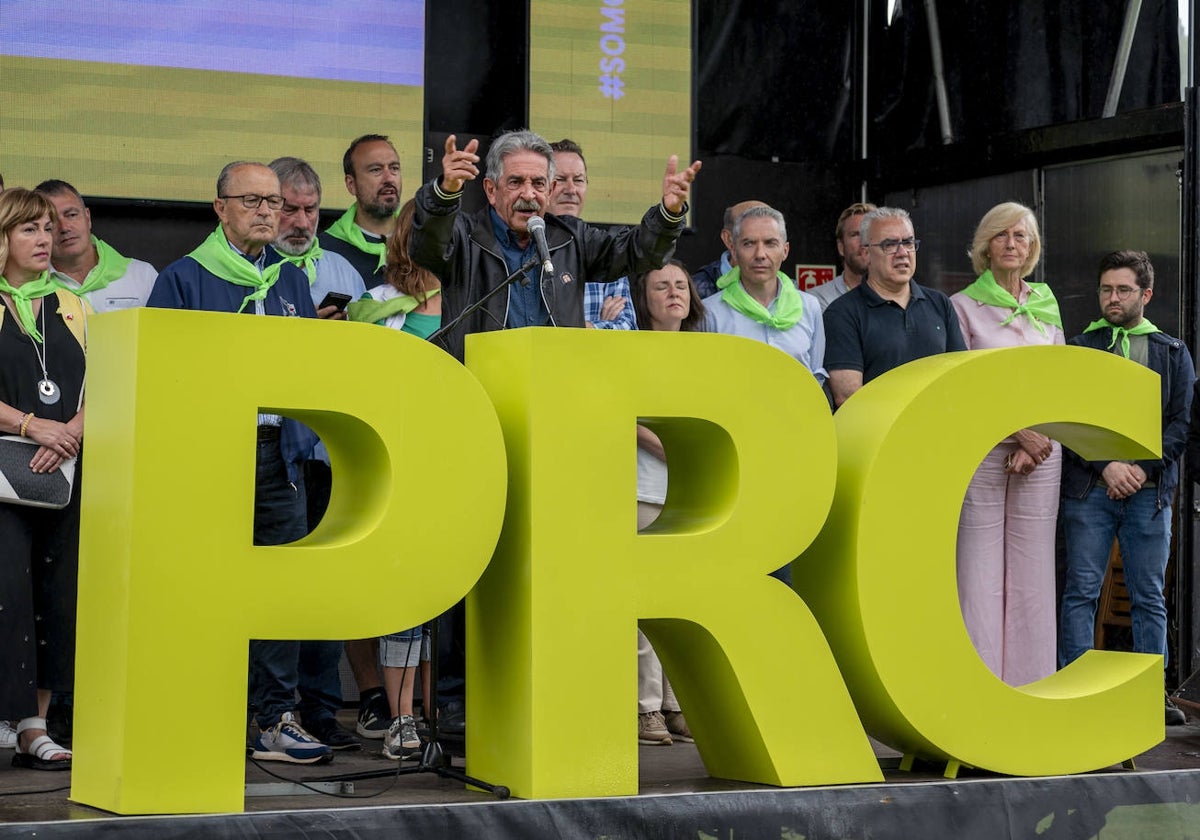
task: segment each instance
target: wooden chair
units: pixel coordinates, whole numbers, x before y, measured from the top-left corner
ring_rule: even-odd
[[[1114,540],[1110,553],[1106,575],[1102,587],[1097,610],[1094,644],[1095,649],[1104,649],[1106,627],[1131,627],[1130,597],[1126,587],[1118,542]]]

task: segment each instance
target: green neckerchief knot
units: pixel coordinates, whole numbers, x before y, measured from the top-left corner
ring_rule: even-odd
[[[1056,300],[1048,285],[1043,283],[1027,283],[1030,289],[1030,293],[1026,303],[1022,304],[1010,293],[998,284],[990,270],[985,270],[975,281],[962,291],[965,295],[983,304],[1012,309],[1011,315],[1001,322],[1002,326],[1010,324],[1017,315],[1026,315],[1041,335],[1046,336],[1046,331],[1042,324],[1047,323],[1062,328],[1062,323],[1059,308]]]
[[[24,330],[35,342],[44,343],[44,338],[37,328],[32,301],[52,294],[60,287],[57,282],[49,278],[49,271],[44,271],[33,279],[26,282],[19,287],[13,287],[6,278],[0,275],[0,291],[9,294],[13,299],[19,320]]]
[[[323,250],[320,246],[317,237],[314,236],[308,249],[299,255],[291,255],[277,249],[284,261],[291,263],[305,271],[310,287],[316,280],[316,268],[315,264],[323,255]]]
[[[1120,340],[1120,348],[1121,354],[1125,359],[1130,359],[1130,346],[1129,335],[1145,335],[1160,332],[1160,330],[1147,319],[1143,318],[1139,324],[1131,328],[1127,328],[1114,325],[1105,319],[1101,319],[1091,323],[1084,331],[1086,333],[1108,328],[1112,330],[1112,340],[1106,349],[1111,350]]]
[[[740,269],[735,267],[717,280],[717,287],[722,290],[722,300],[734,310],[759,323],[771,326],[779,330],[786,330],[795,325],[803,316],[803,301],[800,293],[789,278],[781,272],[777,272],[779,287],[776,305],[776,311],[773,315],[746,291],[740,280]]]
[[[352,245],[362,252],[376,255],[378,259],[377,271],[383,268],[386,262],[386,240],[379,242],[367,242],[361,229],[355,222],[357,207],[357,202],[353,202],[341,217],[327,229],[326,233]]]
[[[238,310],[239,314],[252,301],[263,300],[279,277],[283,262],[278,262],[268,266],[260,273],[254,264],[233,250],[224,233],[223,228],[219,225],[189,256],[209,272],[226,281],[236,285],[253,288],[252,292],[244,298]]]
[[[407,314],[413,311],[423,303],[411,295],[400,295],[385,301],[378,301],[368,297],[350,303],[347,307],[347,316],[350,321],[370,323],[380,323],[393,316],[400,313]],[[440,293],[440,289],[433,289],[426,293],[426,299]]]
[[[81,297],[93,291],[102,290],[125,274],[132,260],[122,255],[105,242],[92,235],[91,242],[96,249],[98,260],[97,264],[88,274],[81,285],[76,287],[55,278],[58,286]]]

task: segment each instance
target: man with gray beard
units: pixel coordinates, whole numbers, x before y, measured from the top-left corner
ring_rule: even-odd
[[[322,192],[319,175],[306,161],[294,157],[280,157],[268,164],[279,178],[284,202],[280,212],[279,234],[272,244],[283,257],[306,273],[314,306],[318,308],[318,317],[325,319],[346,319],[344,307],[320,306],[326,295],[331,292],[349,295],[351,300],[358,300],[365,292],[364,280],[347,259],[334,251],[324,249],[316,237]]]
[[[317,235],[322,188],[318,173],[304,160],[294,157],[280,157],[268,164],[280,179],[280,192],[283,198],[278,234],[272,245],[282,256],[306,274],[313,303],[321,319],[345,320],[345,305],[320,306],[329,292],[346,294],[351,301],[360,299],[366,290],[360,273],[340,254],[321,248]],[[335,716],[342,699],[338,668],[343,647],[340,642],[306,641],[301,643],[299,666],[300,713],[308,732],[332,749],[353,750],[362,748],[358,741],[338,724]],[[303,454],[307,529],[311,531],[319,523],[327,508],[332,486],[332,472],[328,453],[323,443],[318,440],[312,451]],[[375,656],[370,640],[346,641],[347,654],[352,664],[363,661],[373,663]],[[375,669],[367,665],[359,694],[382,690]]]

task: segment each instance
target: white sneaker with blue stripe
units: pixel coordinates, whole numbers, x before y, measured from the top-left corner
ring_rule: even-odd
[[[281,761],[300,764],[308,764],[321,763],[332,759],[332,750],[308,734],[296,721],[292,713],[288,712],[283,714],[278,724],[259,734],[251,757],[260,760]]]

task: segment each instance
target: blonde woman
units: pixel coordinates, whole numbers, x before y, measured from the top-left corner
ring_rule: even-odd
[[[957,538],[957,567],[960,602],[968,632],[981,658],[997,676],[1010,685],[1023,685],[1053,673],[1056,666],[1055,547],[1061,461],[1060,444],[1033,430],[1018,430],[991,450],[975,473],[965,497]],[[1040,234],[1034,213],[1027,206],[1009,202],[992,207],[978,225],[970,253],[977,280],[951,298],[968,350],[1065,343],[1057,301],[1047,285],[1028,281],[1041,255]]]

